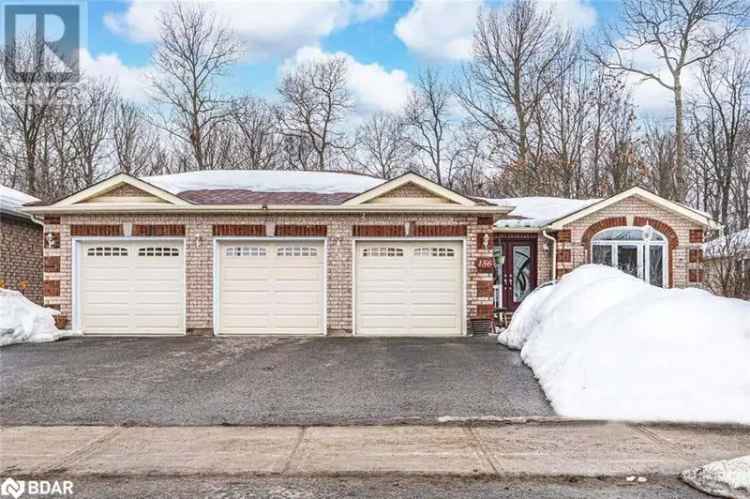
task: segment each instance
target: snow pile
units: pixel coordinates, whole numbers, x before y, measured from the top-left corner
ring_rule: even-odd
[[[37,343],[55,341],[65,336],[71,336],[73,333],[60,331],[56,328],[54,318],[58,311],[42,307],[33,303],[17,291],[0,289],[0,347],[16,343],[30,342]]]
[[[716,462],[683,472],[680,477],[690,485],[702,491],[715,496],[750,499],[750,455],[739,458]]]
[[[258,192],[309,192],[325,194],[338,193],[360,193],[378,186],[386,181],[385,180],[364,175],[331,172],[309,171],[258,170],[206,170],[176,174],[144,177],[141,179],[173,194],[194,190],[240,189]]]
[[[566,275],[544,296],[519,309],[508,330],[499,337],[498,342],[517,348],[523,343],[521,357],[532,368],[557,413],[564,416],[611,419],[750,423],[750,302],[719,297],[698,289],[664,289],[653,286],[610,267],[587,264]]]
[[[523,219],[506,219],[500,220],[495,224],[499,227],[516,228],[528,227],[532,228],[542,227],[593,204],[601,200],[597,199],[580,200],[574,199],[547,197],[521,197],[519,198],[487,199],[491,203],[502,206],[512,206],[516,208],[508,216],[523,217]]]
[[[38,199],[34,197],[13,189],[0,185],[0,212],[8,212],[21,214],[18,209],[24,204],[39,201]]]

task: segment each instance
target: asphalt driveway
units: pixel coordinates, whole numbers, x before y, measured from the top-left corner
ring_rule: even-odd
[[[432,422],[442,417],[484,417],[545,416],[554,414],[530,370],[523,365],[517,353],[497,345],[491,337],[436,339],[286,338],[76,338],[48,344],[18,345],[0,349],[0,424],[128,424],[151,425],[280,424],[366,424],[404,422]]]

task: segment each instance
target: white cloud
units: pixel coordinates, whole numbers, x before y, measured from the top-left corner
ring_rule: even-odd
[[[416,0],[409,12],[397,21],[394,32],[399,39],[412,51],[428,58],[458,61],[470,59],[472,54],[472,40],[480,7],[488,6],[484,0],[447,1],[439,0]],[[580,29],[589,29],[597,23],[597,13],[588,0],[540,0],[541,6],[552,8],[554,18],[562,24]]]
[[[472,38],[479,9],[482,4],[482,0],[471,0],[459,2],[416,0],[410,11],[396,22],[394,33],[410,50],[432,59],[464,60],[471,57],[472,49]]]
[[[331,53],[322,51],[318,46],[307,46],[298,50],[294,56],[284,62],[280,71],[285,72],[302,63],[318,60],[325,60],[335,57],[343,57],[347,62],[349,88],[354,98],[357,110],[362,113],[368,113],[376,111],[396,112],[402,109],[412,88],[407,75],[404,71],[396,69],[390,71],[375,63],[364,64],[356,60],[349,54],[342,52]]]
[[[117,54],[112,53],[108,54],[100,54],[93,58],[88,50],[82,48],[80,60],[81,68],[85,76],[109,81],[116,85],[121,95],[128,99],[140,103],[147,102],[149,85],[148,77],[149,67],[131,67],[124,64]]]
[[[234,29],[246,45],[248,56],[255,58],[290,53],[302,46],[316,43],[336,30],[357,22],[362,22],[383,16],[389,8],[389,0],[310,0],[306,1],[280,0],[240,1],[196,0],[213,7],[220,21]],[[151,42],[157,40],[159,35],[158,22],[159,12],[168,4],[162,1],[146,0],[133,0],[126,12],[119,14],[107,14],[104,19],[106,25],[113,32],[137,42]]]

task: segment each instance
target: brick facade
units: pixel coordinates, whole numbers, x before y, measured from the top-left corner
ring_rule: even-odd
[[[697,258],[695,252],[701,249],[703,238],[703,230],[700,225],[663,208],[653,205],[635,196],[633,196],[573,222],[563,230],[558,232],[558,255],[565,253],[565,260],[557,259],[557,274],[558,278],[575,268],[591,261],[590,239],[598,232],[607,228],[622,226],[640,227],[649,225],[664,235],[668,242],[668,274],[667,279],[669,287],[684,287],[698,285],[703,281],[697,277],[702,276],[703,264],[702,258]],[[695,279],[689,279],[689,273],[692,269]],[[570,261],[566,261],[568,250],[570,254]],[[540,273],[543,268],[540,260]]]
[[[42,226],[29,220],[2,215],[0,219],[0,287],[19,291],[36,303],[41,304],[43,300],[43,231]]]
[[[394,215],[386,214],[348,215],[333,215],[63,215],[59,225],[50,225],[47,230],[59,243],[45,249],[45,257],[59,257],[59,272],[45,272],[44,279],[58,284],[49,286],[52,292],[45,297],[45,303],[59,307],[65,320],[71,318],[72,306],[72,239],[76,233],[101,235],[102,230],[114,234],[123,234],[123,225],[142,226],[184,226],[186,265],[186,327],[190,333],[211,334],[213,326],[213,241],[215,236],[232,237],[267,237],[269,232],[287,237],[306,237],[313,232],[317,238],[325,230],[327,245],[327,320],[329,333],[352,334],[352,313],[353,237],[409,238],[407,227],[419,228],[420,233],[437,234],[441,237],[465,237],[465,261],[468,277],[466,285],[466,314],[467,322],[477,319],[489,319],[492,315],[492,294],[486,292],[493,282],[493,271],[477,270],[473,262],[482,257],[492,257],[491,243],[486,248],[482,243],[485,233],[491,236],[493,219],[484,217],[481,225],[477,216],[463,215]],[[90,227],[109,227],[106,229],[94,229]]]

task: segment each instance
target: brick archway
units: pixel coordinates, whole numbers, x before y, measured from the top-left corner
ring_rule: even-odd
[[[667,238],[669,259],[668,274],[668,285],[670,288],[674,287],[674,269],[675,264],[674,251],[679,245],[679,239],[673,228],[667,224],[656,219],[648,217],[634,216],[633,226],[642,227],[647,225],[652,227],[657,231],[661,233]],[[596,222],[587,228],[582,237],[582,244],[588,256],[587,260],[590,264],[591,258],[591,241],[594,235],[606,229],[617,227],[624,227],[628,226],[626,217],[611,217]]]

